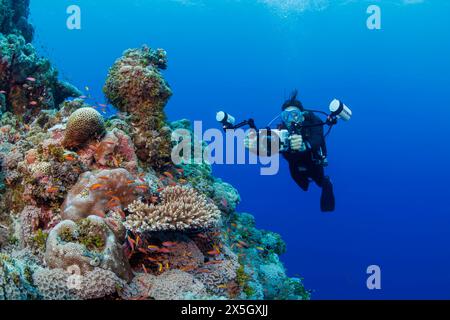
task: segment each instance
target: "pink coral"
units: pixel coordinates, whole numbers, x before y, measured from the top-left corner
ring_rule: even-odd
[[[102,140],[98,142],[93,142],[78,152],[83,162],[91,169],[124,168],[133,173],[137,172],[138,161],[133,144],[130,137],[121,130],[116,128],[114,128],[106,134]]]
[[[147,190],[144,188],[136,188],[135,179],[131,173],[124,169],[114,169],[112,170],[102,170],[94,172],[87,172],[82,175],[74,187],[70,190],[62,207],[62,218],[76,221],[91,215],[95,215],[103,217],[113,208],[123,209],[136,200],[141,193]]]

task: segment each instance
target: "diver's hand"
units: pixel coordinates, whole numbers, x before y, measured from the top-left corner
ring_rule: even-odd
[[[255,132],[250,132],[246,134],[244,141],[245,148],[249,149],[250,150],[255,150],[257,147],[257,137]]]
[[[299,151],[302,149],[303,143],[303,139],[302,135],[300,135],[294,134],[290,136],[290,146],[291,150],[295,151]]]

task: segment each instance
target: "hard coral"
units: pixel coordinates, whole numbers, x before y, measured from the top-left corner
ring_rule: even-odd
[[[103,118],[101,114],[93,108],[82,108],[77,110],[71,114],[68,121],[63,143],[66,148],[70,148],[79,147],[88,141],[95,138],[103,135],[105,131],[105,127]]]
[[[113,169],[111,170],[102,170],[93,172],[89,171],[82,174],[79,180],[69,192],[61,209],[62,218],[76,221],[91,215],[95,215],[103,217],[111,210],[116,208],[120,209],[124,209],[130,204],[137,199],[139,195],[145,192],[145,188],[136,188],[135,179],[126,169]]]
[[[120,129],[115,128],[106,132],[106,134],[100,141],[91,143],[77,152],[82,160],[91,170],[111,168],[123,168],[133,173],[137,173],[138,167],[138,162],[133,143],[128,135]]]
[[[166,67],[165,54],[163,50],[153,50],[147,47],[125,51],[123,57],[117,60],[110,71],[104,87],[104,92],[108,99],[121,111],[130,114],[129,120],[133,128],[131,134],[137,151],[137,155],[142,162],[150,166],[158,168],[170,160],[171,145],[169,128],[165,123],[165,115],[163,110],[172,93],[169,87],[159,71]]]
[[[96,216],[91,216],[77,223],[69,220],[63,221],[53,228],[48,237],[45,255],[45,260],[50,268],[61,268],[65,270],[74,265],[79,267],[82,276],[96,267],[112,271],[121,278],[127,280],[131,279],[131,271],[128,262],[124,257],[121,245],[117,240],[114,234],[103,220]]]
[[[153,231],[176,230],[181,231],[185,230],[206,229],[217,225],[220,219],[220,212],[216,206],[209,202],[207,198],[191,188],[176,185],[165,188],[161,193],[162,202],[158,205],[147,205],[141,202],[137,201],[130,205],[128,209],[132,214],[127,217],[125,224],[127,228],[136,232],[140,233],[148,231]]]
[[[148,296],[156,300],[177,300],[186,299],[187,295],[191,294],[195,296],[201,295],[205,295],[206,293],[205,289],[202,283],[190,274],[179,270],[170,270],[155,278],[148,292]]]

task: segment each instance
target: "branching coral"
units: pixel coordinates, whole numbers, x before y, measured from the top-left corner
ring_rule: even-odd
[[[94,139],[103,135],[105,131],[105,127],[103,118],[101,114],[93,108],[81,108],[72,113],[69,117],[65,134],[63,145],[68,148],[80,147],[89,140]]]
[[[86,219],[82,220],[78,223],[68,220],[63,221],[53,228],[48,237],[45,255],[45,260],[50,268],[60,268],[66,270],[70,267],[75,265],[79,267],[82,276],[96,267],[112,271],[123,279],[128,280],[132,277],[129,265],[123,254],[122,248],[114,234],[103,220],[96,216],[91,216]]]
[[[137,201],[130,205],[127,209],[132,213],[127,218],[125,224],[127,228],[136,232],[172,230],[179,230],[206,229],[218,224],[220,217],[220,212],[216,206],[208,201],[206,197],[200,194],[192,188],[179,186],[166,187],[161,193],[162,202],[158,205],[147,205],[141,202]]]

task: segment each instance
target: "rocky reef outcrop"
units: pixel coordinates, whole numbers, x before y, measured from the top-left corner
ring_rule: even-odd
[[[81,95],[80,91],[66,82],[58,80],[58,73],[47,59],[40,57],[31,43],[33,36],[33,28],[28,22],[29,0],[0,0],[0,112],[12,112],[25,123],[30,123],[42,110],[55,109],[68,97]]]
[[[169,123],[163,110],[172,92],[162,74],[167,65],[165,50],[146,47],[126,51],[112,67],[104,87],[107,98],[118,110],[117,116],[106,120],[91,106],[81,99],[65,99],[77,91],[63,90],[47,60],[38,57],[28,41],[26,24],[10,13],[21,11],[15,6],[28,1],[0,1],[1,32],[0,37],[0,81],[3,112],[0,117],[0,299],[309,299],[309,293],[303,286],[301,279],[288,278],[279,257],[285,250],[285,244],[278,234],[256,229],[253,216],[236,212],[240,197],[238,191],[229,184],[214,177],[210,164],[186,162],[178,166],[171,162],[172,138],[177,128],[191,133],[190,121],[182,120]]]

